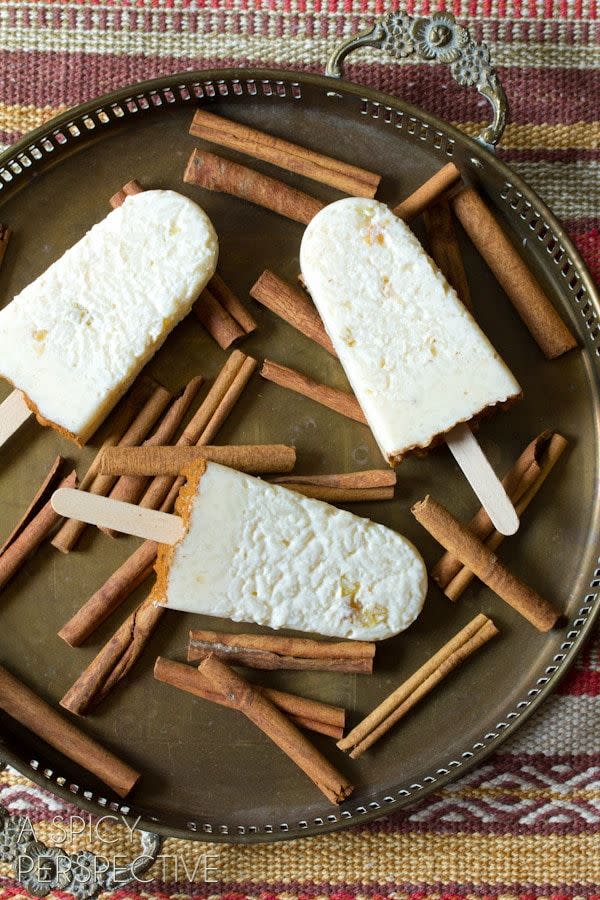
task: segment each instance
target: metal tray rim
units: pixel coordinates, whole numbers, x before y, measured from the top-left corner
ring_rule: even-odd
[[[370,821],[408,806],[444,786],[487,758],[533,714],[564,678],[588,636],[600,611],[597,595],[578,611],[574,621],[579,629],[567,650],[536,678],[527,694],[507,716],[512,721],[498,723],[496,732],[486,734],[470,749],[465,747],[460,760],[450,761],[443,773],[424,777],[424,784],[412,785],[413,791],[393,798],[389,805],[378,803],[371,809],[360,807],[335,817],[335,821],[312,822],[304,829],[276,830],[254,833],[221,832],[189,830],[161,823],[153,818],[128,815],[128,806],[103,799],[93,800],[67,786],[52,780],[0,744],[1,759],[39,786],[93,814],[104,814],[107,809],[123,811],[123,817],[141,829],[169,837],[224,843],[263,843],[316,835],[340,830],[354,824]],[[83,117],[104,106],[123,102],[144,93],[175,88],[185,82],[217,82],[228,79],[267,80],[306,83],[332,91],[344,91],[415,116],[432,126],[440,127],[460,144],[469,146],[477,156],[483,156],[489,164],[495,167],[526,197],[531,198],[577,268],[596,313],[600,316],[600,294],[582,258],[555,215],[522,178],[484,146],[457,128],[417,107],[391,95],[349,81],[290,70],[241,68],[184,71],[126,86],[71,108],[31,131],[0,154],[0,171],[14,163],[36,142],[51,137],[75,118]],[[596,350],[593,367],[600,382],[600,350]]]

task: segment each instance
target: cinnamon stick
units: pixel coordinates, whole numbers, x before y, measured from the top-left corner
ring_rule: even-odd
[[[0,223],[0,267],[1,267],[5,256],[12,233],[12,231],[7,225]]]
[[[372,674],[375,651],[375,644],[370,642],[352,641],[342,642],[320,641],[303,638],[293,638],[276,635],[237,634],[203,630],[191,630],[189,634],[188,661],[192,662],[204,659],[211,654],[232,664],[261,669],[275,670],[280,669],[348,672]]]
[[[319,383],[297,371],[269,360],[265,360],[260,373],[262,377],[279,385],[311,399],[320,404],[362,424],[368,424],[364,414],[355,396],[348,392]]]
[[[52,506],[49,498],[40,509],[7,547],[0,557],[0,591],[16,573],[26,560],[32,555],[60,521],[62,517],[56,513]],[[60,482],[60,487],[74,487],[77,481],[75,471],[73,471]]]
[[[216,657],[210,656],[202,662],[199,668],[211,683],[217,692],[226,696],[236,709],[242,712],[296,763],[308,776],[332,803],[338,804],[349,797],[353,790],[351,783],[333,767],[331,763],[323,756],[272,702]]]
[[[86,473],[80,483],[80,490],[88,490],[98,474],[98,462],[103,450],[119,443],[145,405],[151,398],[157,387],[157,381],[143,374],[136,382],[118,406],[113,416],[111,415],[109,431]]]
[[[153,572],[158,545],[152,541],[145,541],[108,579],[72,617],[63,626],[57,634],[72,647],[81,646],[94,632]]]
[[[76,706],[86,709],[98,702],[124,677],[135,663],[157,624],[164,607],[153,607],[146,598],[109,641],[74,686],[72,700]],[[76,646],[81,643],[150,575],[157,551],[156,542],[146,541],[107,581],[73,618],[62,628],[59,636]],[[250,378],[256,361],[239,351],[234,351],[215,380],[205,399],[178,439],[178,445],[202,443],[208,434],[211,440],[225,421]],[[140,504],[170,513],[183,480],[163,477],[153,479]],[[152,609],[159,610],[155,616]]]
[[[352,503],[390,500],[394,498],[394,487],[368,488],[358,489],[329,487],[325,485],[297,484],[292,482],[283,486],[306,497],[328,503],[342,503],[347,504]]]
[[[226,349],[234,343],[244,337],[246,333],[236,320],[223,307],[209,289],[205,288],[198,299],[193,303],[193,310],[200,322],[222,349]]]
[[[221,305],[235,320],[247,335],[256,330],[257,324],[246,307],[223,279],[218,272],[215,272],[208,285],[209,290],[213,296]]]
[[[330,339],[326,332],[322,321],[316,309],[309,299],[306,293],[289,285],[272,272],[266,269],[250,289],[250,296],[309,338],[317,343],[334,356],[338,356]]]
[[[566,442],[562,436],[555,434],[552,439],[546,463],[540,473],[539,477],[529,488],[515,504],[515,509],[520,517],[536,494],[566,446]],[[449,599],[453,601],[458,600],[475,575],[468,568],[462,567],[444,588],[444,592]],[[495,551],[500,545],[505,536],[494,530],[484,542],[490,551]]]
[[[454,227],[453,216],[448,200],[442,197],[439,201],[424,210],[424,220],[426,228],[431,256],[450,284],[456,290],[461,302],[472,312],[472,300],[461,252]]]
[[[199,409],[177,442],[177,446],[204,446],[210,444],[228,417],[248,382],[257,364],[256,360],[238,351],[234,351]],[[139,504],[145,508],[159,508],[169,513],[174,504],[180,489],[185,479],[179,476],[175,481],[169,476],[157,476],[151,483]]]
[[[539,489],[567,446],[567,440],[554,430],[546,430],[536,437],[524,450],[502,481],[508,495],[513,503],[519,505],[521,514]],[[463,568],[461,561],[449,553],[445,553],[431,571],[431,576],[444,591]],[[468,529],[481,540],[485,541],[496,532],[486,510],[481,508],[468,524]]]
[[[203,382],[203,377],[199,375],[191,379],[175,399],[151,437],[147,439],[140,448],[132,448],[120,447],[121,452],[130,449],[143,449],[149,450],[158,445],[169,444],[173,438]],[[147,477],[134,477],[136,473],[131,473],[119,478],[109,494],[111,498],[125,502],[137,503],[147,486]],[[106,451],[103,452],[99,466],[101,474],[116,474],[102,471],[102,462],[105,458]],[[110,529],[100,529],[111,536],[116,534]],[[109,453],[116,448],[107,448]]]
[[[184,182],[211,190],[225,193],[264,207],[305,225],[326,205],[321,201],[280,181],[264,175],[249,168],[209,152],[194,150],[189,160],[184,176]]]
[[[558,612],[532,588],[511,572],[479,538],[452,516],[447,509],[429,496],[416,503],[411,510],[418,522],[447,550],[457,557],[482,581],[502,599],[515,609],[540,631],[546,632],[554,626],[559,616]]]
[[[429,206],[460,178],[461,173],[454,163],[449,162],[426,181],[415,191],[393,209],[394,214],[405,221],[409,221],[418,215]]]
[[[239,369],[204,429],[195,442],[199,446],[210,445],[230,414],[253,374],[258,364],[255,358],[245,355]]]
[[[499,632],[492,621],[483,614],[479,614],[409,678],[394,691],[345,737],[340,740],[337,745],[342,750],[350,750],[350,757],[356,758],[369,748],[422,699],[454,669]]]
[[[346,473],[330,474],[288,475],[272,479],[272,483],[283,484],[287,486],[291,484],[298,485],[311,485],[352,489],[358,489],[393,487],[397,484],[397,478],[395,470],[385,469],[387,470],[364,470]]]
[[[0,548],[0,557],[12,543],[39,511],[49,497],[52,486],[64,461],[62,457],[58,455],[52,464],[40,487],[32,499],[28,507],[7,538],[4,543]]]
[[[396,480],[396,473],[392,470],[366,470],[351,473],[312,475],[291,475],[271,479],[271,483],[282,485],[289,489],[308,497],[332,503],[337,502],[357,502],[393,499]]]
[[[227,393],[248,358],[240,350],[235,350],[231,354],[210,389],[204,400],[176,442],[176,446],[191,446],[197,442],[221,407]],[[139,504],[146,508],[159,509],[168,496],[175,483],[171,476],[158,476],[152,480]]]
[[[143,189],[137,180],[134,179],[125,184],[123,187],[110,198],[109,202],[113,209],[121,206],[127,197],[143,192]]]
[[[60,701],[62,707],[77,715],[83,716],[89,713],[101,700],[105,698],[120,680],[125,677],[137,661],[165,610],[146,599],[126,619]]]
[[[104,450],[115,445],[130,446],[140,443],[146,436],[162,414],[172,395],[162,386],[144,379],[134,390],[116,417],[111,431],[83,480],[80,489],[99,495],[106,496],[114,486],[116,477],[99,475],[98,464]],[[69,518],[62,526],[52,540],[52,545],[61,552],[68,553],[76,544],[87,527],[85,523]]]
[[[342,738],[345,721],[345,709],[259,685],[255,685],[256,690],[263,694],[298,725],[329,736]],[[233,703],[224,695],[217,692],[205,676],[198,669],[158,656],[154,669],[154,676],[157,680],[212,702],[231,707]]]
[[[101,745],[84,733],[5,669],[0,666],[0,706],[6,714],[33,733],[59,752],[96,776],[121,797],[127,796],[140,778],[139,773],[123,762]]]
[[[244,472],[263,474],[277,472],[288,472],[293,469],[296,459],[296,451],[292,446],[267,444],[265,445],[181,446],[161,446],[157,445],[127,448],[116,447],[107,449],[104,454],[100,464],[100,471],[105,474],[123,473],[127,476],[165,475],[170,476],[183,475],[189,465],[200,459],[216,462]]]
[[[553,359],[576,347],[577,341],[554,307],[505,233],[494,215],[474,188],[468,187],[452,198],[452,208],[477,249],[492,271],[540,348],[548,359]]]
[[[270,163],[300,175],[331,186],[353,196],[374,198],[381,176],[356,166],[345,163],[245,125],[200,109],[195,113],[190,130],[191,135]]]

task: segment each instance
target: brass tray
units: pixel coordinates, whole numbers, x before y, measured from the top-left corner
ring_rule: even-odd
[[[398,202],[450,158],[481,189],[579,339],[581,348],[549,364],[543,357],[482,260],[461,234],[476,316],[525,389],[523,402],[481,424],[480,439],[495,468],[502,474],[534,435],[553,425],[569,438],[570,448],[525,517],[519,537],[503,544],[502,558],[566,613],[566,625],[542,636],[476,581],[455,606],[432,587],[422,616],[409,631],[380,646],[376,674],[371,677],[313,673],[272,673],[268,683],[347,707],[354,723],[481,609],[492,616],[502,635],[446,681],[379,745],[355,763],[344,756],[325,738],[315,741],[357,785],[356,793],[339,809],[329,806],[309,780],[242,716],[182,694],[152,680],[152,666],[157,654],[184,660],[188,627],[214,626],[213,620],[169,612],[130,678],[82,725],[144,774],[131,799],[120,801],[89,775],[7,720],[0,721],[0,757],[46,788],[94,813],[121,812],[157,834],[220,841],[265,841],[329,831],[399,810],[475,766],[512,734],[558,683],[581,646],[598,606],[598,392],[600,380],[599,298],[581,259],[554,216],[526,184],[495,157],[490,147],[396,98],[331,77],[262,70],[215,70],[184,73],[127,88],[69,111],[28,135],[0,158],[0,220],[11,224],[15,233],[0,279],[0,302],[6,303],[107,212],[107,198],[134,176],[147,186],[179,189],[204,206],[220,233],[220,271],[242,297],[265,266],[294,281],[302,226],[232,198],[183,185],[182,172],[195,140],[187,134],[194,107],[203,103],[231,117],[382,173],[382,200]],[[49,701],[56,703],[145,591],[141,589],[82,649],[72,650],[55,635],[63,623],[137,545],[135,539],[111,539],[89,528],[78,549],[65,557],[45,544],[0,595],[0,660]],[[224,442],[293,442],[298,450],[300,471],[340,471],[383,464],[369,430],[255,377],[219,438]],[[419,546],[429,565],[441,551],[411,517],[409,505],[429,490],[464,520],[474,511],[476,500],[443,447],[423,459],[407,459],[399,469],[395,501],[356,505],[354,511],[402,531]],[[30,421],[0,452],[0,538],[7,532],[58,451],[84,465],[94,454],[93,446],[78,454],[54,433]],[[241,345],[247,353],[284,362],[334,385],[345,385],[338,362],[265,310],[254,307],[260,329]],[[198,371],[211,379],[226,358],[191,315],[172,335],[150,366],[151,373],[173,390]],[[368,43],[392,49],[393,19],[387,18],[332,57],[332,75],[351,46]],[[484,135],[489,146],[502,132],[502,91],[489,70],[478,86],[495,103],[494,124]],[[329,201],[339,196],[335,191],[284,173],[285,180]],[[261,170],[280,176],[266,164],[251,163]],[[223,623],[231,631],[249,627]]]

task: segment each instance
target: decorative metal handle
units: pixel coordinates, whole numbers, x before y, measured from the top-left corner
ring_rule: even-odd
[[[59,847],[49,847],[35,837],[30,820],[26,816],[12,815],[0,805],[0,862],[11,864],[20,883],[27,892],[37,897],[44,897],[50,893],[59,891],[71,893],[77,900],[90,900],[103,892],[117,890],[134,880],[138,880],[155,862],[160,852],[163,840],[160,835],[140,830],[141,850],[136,859],[124,866],[118,866],[88,851],[79,851],[69,854]],[[0,758],[0,771],[6,766]]]
[[[354,50],[368,45],[386,51],[393,57],[403,59],[415,53],[420,59],[437,61],[450,64],[452,75],[459,85],[466,87],[475,86],[480,94],[488,100],[493,109],[493,122],[481,132],[477,139],[491,150],[498,143],[505,128],[508,106],[506,95],[490,59],[490,51],[485,43],[477,43],[471,38],[467,29],[457,23],[453,15],[446,12],[437,12],[430,17],[418,18],[403,12],[385,14],[379,18],[371,28],[346,40],[335,49],[329,58],[326,68],[326,75],[341,79],[343,61]]]

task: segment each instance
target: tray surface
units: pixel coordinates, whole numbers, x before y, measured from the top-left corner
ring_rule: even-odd
[[[125,91],[67,114],[20,144],[22,172],[0,166],[0,220],[9,223],[15,232],[0,278],[0,304],[4,305],[107,212],[107,198],[133,177],[147,187],[169,187],[187,194],[205,208],[220,234],[220,271],[242,298],[265,267],[293,282],[302,227],[250,204],[181,183],[187,156],[199,142],[187,134],[194,104],[205,101],[221,113],[384,174],[379,198],[397,203],[451,156],[480,187],[518,242],[525,241],[528,261],[579,337],[583,349],[550,363],[545,360],[484,263],[461,234],[476,317],[525,389],[524,400],[482,424],[479,438],[497,472],[504,473],[528,442],[546,427],[557,427],[570,441],[569,448],[524,519],[518,538],[503,543],[501,558],[567,614],[566,625],[542,636],[476,580],[455,606],[432,585],[423,614],[408,631],[380,646],[373,677],[297,672],[269,673],[264,682],[346,707],[354,724],[480,610],[492,616],[502,634],[445,681],[388,736],[356,762],[339,753],[329,738],[314,741],[354,781],[358,790],[340,810],[330,806],[301,772],[243,717],[154,682],[151,669],[157,654],[184,660],[188,627],[221,627],[218,620],[168,612],[132,674],[84,724],[84,728],[144,773],[139,786],[126,804],[116,804],[154,831],[215,840],[266,840],[335,828],[400,808],[479,761],[529,714],[565,671],[591,624],[598,559],[598,357],[594,317],[599,304],[580,260],[543,204],[505,167],[460,133],[391,98],[340,82],[335,97],[326,96],[332,82],[312,76],[296,80],[288,73],[191,73]],[[56,636],[57,630],[139,543],[131,538],[111,539],[89,528],[76,551],[64,556],[45,544],[0,596],[0,661],[48,700],[56,703],[148,588],[142,587],[81,649],[71,649]],[[217,440],[224,443],[288,442],[297,445],[300,473],[381,467],[382,460],[369,430],[255,376]],[[474,497],[445,447],[422,459],[408,459],[399,467],[396,499],[347,508],[398,530],[414,541],[430,565],[441,551],[410,515],[410,505],[429,491],[464,520],[477,508]],[[58,451],[84,468],[102,439],[104,428],[81,454],[54,433],[29,421],[0,452],[0,542],[8,533]],[[42,783],[96,812],[107,789],[8,720],[0,721],[0,754]],[[337,387],[347,384],[337,361],[261,307],[251,304],[260,328],[240,346],[246,353],[283,362]],[[192,315],[177,328],[149,367],[150,373],[174,391],[196,372],[211,380],[226,358]],[[328,201],[341,196],[335,191],[284,173],[284,180]],[[549,225],[546,236],[530,225],[537,216]],[[254,161],[249,164],[278,178],[281,171]],[[252,626],[223,623],[231,631],[252,630]]]

